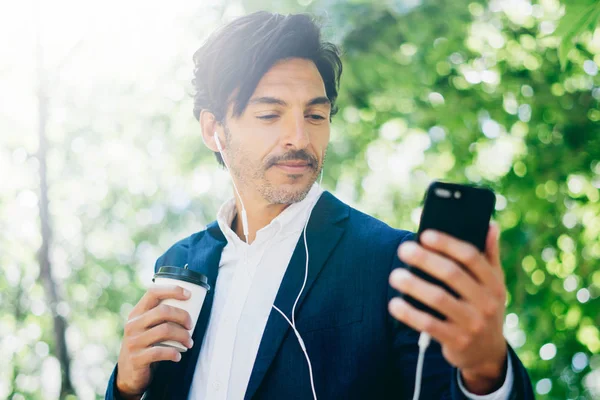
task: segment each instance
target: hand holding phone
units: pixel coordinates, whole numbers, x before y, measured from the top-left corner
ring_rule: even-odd
[[[503,325],[506,297],[506,288],[500,259],[498,239],[499,231],[497,226],[490,227],[489,221],[494,208],[494,194],[490,190],[471,186],[434,182],[428,189],[416,241],[406,241],[399,247],[398,256],[410,268],[397,268],[390,274],[390,285],[401,293],[401,297],[394,297],[389,304],[389,312],[394,318],[417,331],[426,332],[442,346],[442,353],[449,363],[460,369],[466,388],[473,393],[484,394],[490,393],[502,383],[506,372],[507,345],[503,335]]]

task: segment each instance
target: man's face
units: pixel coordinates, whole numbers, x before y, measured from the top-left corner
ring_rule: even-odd
[[[300,201],[304,198],[319,175],[322,166],[330,136],[330,104],[327,98],[323,81],[314,63],[304,59],[294,58],[276,63],[260,80],[243,114],[238,118],[231,118],[231,105],[225,125],[226,144],[225,158],[240,190],[246,193],[252,192],[261,196],[270,204],[288,204]]]

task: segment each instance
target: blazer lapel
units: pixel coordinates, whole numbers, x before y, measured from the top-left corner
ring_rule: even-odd
[[[190,244],[188,256],[188,268],[202,273],[207,276],[210,289],[206,296],[192,337],[195,344],[192,348],[182,354],[182,359],[177,363],[173,363],[173,368],[170,375],[171,377],[165,386],[162,398],[187,399],[204,335],[206,331],[211,311],[216,285],[219,263],[223,249],[227,242],[217,223],[213,222],[207,226],[205,233],[197,241]]]
[[[349,215],[349,207],[337,199],[328,192],[324,192],[314,207],[308,224],[306,233],[309,252],[309,262],[307,282],[296,308],[296,316],[303,302],[332,251],[339,241],[344,231],[344,227],[335,224]],[[286,335],[291,328],[285,319],[276,310],[271,309],[246,392],[245,399],[251,399],[260,385]],[[275,305],[291,319],[292,307],[304,280],[306,261],[306,253],[303,236],[301,235],[282,281],[275,300]]]

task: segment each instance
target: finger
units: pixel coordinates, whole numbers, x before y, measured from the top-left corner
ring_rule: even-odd
[[[193,345],[193,341],[188,331],[177,324],[167,322],[153,327],[137,336],[130,339],[135,341],[142,348],[148,347],[164,341],[171,340],[178,342],[190,349]]]
[[[499,227],[496,222],[491,222],[486,240],[486,257],[491,265],[496,268],[501,268],[500,256],[499,243],[500,231]]]
[[[398,249],[398,255],[401,260],[407,264],[418,268],[435,278],[445,283],[462,297],[468,301],[475,302],[485,296],[479,284],[471,275],[449,258],[440,255],[421,246],[415,242],[404,242]]]
[[[491,295],[489,290],[478,282],[460,266],[451,260],[434,252],[420,246],[414,242],[408,242],[399,247],[399,255],[406,263],[419,268],[433,277],[438,279],[446,284],[462,297],[462,298],[474,308],[483,312],[483,314],[488,315],[490,310],[494,310],[499,298],[502,303],[505,296],[505,289],[502,283],[502,279],[495,284]]]
[[[150,310],[128,322],[135,325],[135,331],[142,331],[165,322],[171,322],[176,323],[189,330],[192,326],[191,318],[188,312],[182,309],[162,303]]]
[[[181,360],[181,353],[176,349],[164,346],[156,346],[147,348],[133,354],[132,355],[132,363],[135,369],[147,367],[155,362],[162,361],[168,361],[166,360],[177,362]]]
[[[388,303],[388,310],[393,317],[415,330],[421,332],[427,332],[440,343],[444,344],[452,342],[454,336],[457,336],[458,332],[456,326],[447,321],[444,322],[436,318],[425,312],[418,310],[399,297],[395,297]]]
[[[485,285],[496,285],[497,278],[484,255],[476,247],[471,244],[453,237],[442,232],[431,230],[425,230],[421,236],[421,241],[426,247],[439,252],[455,260],[465,267],[477,280]]]
[[[143,313],[157,306],[161,300],[169,298],[180,300],[188,300],[191,294],[183,288],[175,285],[152,285],[146,292],[130,313],[130,318],[141,315]]]
[[[469,325],[474,318],[474,313],[468,304],[460,301],[450,294],[440,286],[427,282],[411,273],[407,270],[402,268],[396,268],[390,275],[390,285],[401,292],[410,296],[424,304],[446,316],[450,320],[460,323],[464,325]]]

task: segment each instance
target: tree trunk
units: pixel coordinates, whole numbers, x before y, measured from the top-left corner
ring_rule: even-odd
[[[64,399],[68,394],[75,394],[70,378],[70,362],[66,340],[66,334],[67,324],[66,319],[57,312],[57,306],[59,302],[59,297],[56,285],[52,275],[52,266],[50,261],[49,252],[51,241],[51,223],[49,215],[48,187],[47,178],[47,157],[48,143],[46,135],[46,128],[48,116],[48,98],[45,75],[43,64],[43,52],[39,30],[40,24],[37,20],[38,31],[36,33],[36,54],[38,86],[37,90],[38,110],[38,127],[39,147],[37,156],[39,163],[40,190],[39,209],[41,228],[42,243],[37,255],[40,268],[40,273],[39,277],[43,286],[50,311],[53,319],[54,339],[55,344],[54,348],[55,354],[60,363],[61,369],[61,387],[60,398]]]
[[[23,278],[21,276],[18,283],[16,287],[16,294],[14,300],[15,331],[18,332],[21,324],[26,318],[25,312],[21,306],[21,297],[23,292],[22,285]],[[12,364],[11,362],[12,368],[11,374],[9,380],[12,384],[11,392],[6,398],[11,400],[16,393],[17,395],[16,384],[16,379],[19,373],[16,361],[16,357],[14,357]]]

